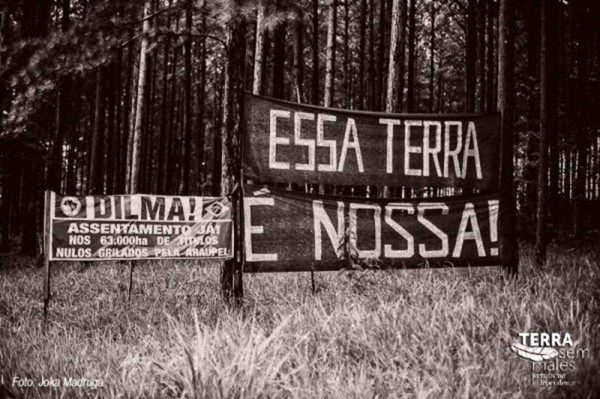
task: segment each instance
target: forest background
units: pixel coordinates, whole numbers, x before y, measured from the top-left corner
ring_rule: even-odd
[[[225,191],[223,180],[231,170],[227,158],[232,127],[231,84],[243,85],[248,91],[277,98],[341,108],[394,112],[497,112],[500,71],[506,90],[505,129],[514,140],[514,180],[520,239],[536,241],[543,254],[547,240],[580,240],[597,234],[600,217],[600,161],[598,155],[600,133],[600,35],[600,3],[590,0],[532,0],[516,1],[476,0],[290,1],[164,0],[128,1],[88,0],[11,0],[0,4],[0,250],[33,255],[40,253],[43,189],[74,195],[138,192],[161,194],[218,195]],[[429,196],[447,193],[433,190]]]
[[[600,198],[600,2],[595,0],[261,0],[0,0],[0,253],[0,397],[288,397],[313,398],[416,397],[420,398],[495,397],[592,398],[599,391],[600,259],[599,250]],[[71,195],[130,193],[215,195],[230,194],[239,125],[239,99],[244,90],[276,98],[342,108],[391,112],[501,112],[505,154],[513,154],[509,176],[503,176],[504,189],[514,190],[520,248],[519,278],[505,278],[494,268],[356,271],[349,273],[282,273],[244,274],[244,303],[233,307],[223,300],[218,261],[140,261],[135,273],[119,262],[61,263],[52,268],[51,307],[43,324],[44,274],[31,257],[40,254],[44,189]],[[590,351],[566,377],[574,386],[541,387],[532,384],[532,363],[508,349],[522,332],[571,333],[575,347]],[[13,379],[37,381],[50,377],[103,381],[102,388],[20,387]],[[413,197],[461,194],[453,189],[393,190]],[[385,191],[371,186],[368,194],[382,196]],[[366,194],[366,188],[355,187],[350,194]]]

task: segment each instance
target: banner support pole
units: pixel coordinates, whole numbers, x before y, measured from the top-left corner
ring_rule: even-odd
[[[50,228],[52,212],[51,213],[52,200],[53,196],[51,190],[46,190],[44,198],[44,230],[43,245],[44,273],[44,289],[43,312],[43,328],[45,333],[47,325],[48,310],[50,299],[51,278],[50,273]]]
[[[233,6],[232,15],[227,27],[225,80],[223,96],[223,120],[221,132],[222,148],[221,192],[221,196],[231,197],[232,203],[232,208],[235,212],[234,219],[238,221],[234,226],[234,251],[233,258],[223,261],[221,275],[221,288],[224,299],[230,303],[232,298],[237,306],[243,302],[243,281],[242,277],[243,257],[241,250],[240,210],[241,198],[237,185],[241,185],[242,181],[241,170],[242,123],[244,104],[244,86],[246,46],[246,22],[238,4]]]
[[[129,285],[128,288],[128,304],[131,300],[131,296],[133,283],[133,274],[135,263],[135,261],[131,260],[130,263]]]
[[[243,284],[244,252],[243,219],[243,192],[242,185],[239,185],[233,194],[234,208],[236,211],[234,229],[234,247],[235,251],[234,256],[235,261],[234,268],[234,277],[233,288],[234,296],[237,305],[241,305],[243,301]],[[240,171],[238,176],[243,176],[242,172]]]

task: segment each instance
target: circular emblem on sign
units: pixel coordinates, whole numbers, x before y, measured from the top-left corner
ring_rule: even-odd
[[[60,203],[61,209],[64,214],[69,217],[76,216],[79,212],[81,208],[81,204],[80,200],[76,197],[63,197]]]
[[[214,217],[217,218],[229,210],[229,208],[225,205],[219,202],[215,202],[208,207],[207,207],[206,211]]]

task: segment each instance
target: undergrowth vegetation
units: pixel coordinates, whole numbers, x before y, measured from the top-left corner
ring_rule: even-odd
[[[523,249],[520,278],[506,281],[498,269],[395,271],[367,271],[317,274],[315,294],[308,273],[245,275],[245,302],[239,309],[226,306],[220,297],[219,272],[217,263],[140,262],[135,270],[132,297],[128,303],[129,265],[120,263],[53,264],[52,299],[46,332],[42,322],[42,270],[28,265],[28,259],[1,258],[0,281],[0,397],[149,397],[248,398],[388,398],[405,397],[430,398],[468,398],[591,397],[600,390],[599,369],[600,343],[600,254],[597,249],[570,250],[555,247],[544,270],[533,269],[531,251]],[[589,356],[575,360],[576,370],[565,372],[575,386],[543,387],[531,385],[532,362],[515,356],[506,342],[515,342],[520,332],[569,332],[577,348],[589,348]],[[35,386],[44,378],[102,380],[101,386],[47,388]],[[13,386],[14,377],[34,380],[34,387]]]

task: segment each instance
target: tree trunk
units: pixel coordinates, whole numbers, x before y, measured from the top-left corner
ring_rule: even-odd
[[[440,73],[438,76],[438,80],[437,84],[438,88],[437,93],[438,91],[437,98],[437,104],[436,108],[438,113],[442,113],[445,112],[445,108],[443,92],[443,87],[444,83],[442,74]]]
[[[129,31],[129,37],[130,43],[128,47],[125,86],[125,90],[123,102],[123,111],[121,145],[122,146],[121,163],[121,168],[119,172],[119,188],[121,192],[128,192],[130,161],[131,149],[129,143],[132,133],[131,129],[134,119],[132,112],[135,106],[132,98],[133,78],[135,59],[134,54],[133,31]]]
[[[14,182],[16,174],[16,170],[18,166],[14,154],[14,147],[11,142],[5,143],[0,151],[0,180],[2,191],[0,206],[0,225],[1,229],[0,244],[0,252],[8,252],[10,248],[10,238],[12,230],[12,207],[15,202],[15,196],[17,188]]]
[[[466,93],[465,112],[476,112],[477,87],[477,62],[478,58],[477,50],[478,39],[477,22],[477,0],[468,0],[467,17],[466,15],[467,25],[465,53],[466,70],[465,89]],[[474,193],[473,192],[472,188],[462,188],[462,194],[466,195]]]
[[[368,58],[369,62],[368,67],[368,82],[367,86],[368,90],[367,106],[369,110],[375,110],[375,97],[376,71],[375,65],[376,57],[375,50],[376,44],[374,19],[375,9],[375,1],[371,0],[369,4],[369,41]]]
[[[47,185],[50,190],[57,192],[61,192],[61,182],[63,161],[62,157],[66,126],[65,108],[67,107],[66,96],[68,91],[67,82],[63,81],[59,86],[56,97],[55,124],[55,131],[49,168],[48,169]]]
[[[265,7],[262,0],[258,5],[256,25],[256,36],[255,45],[254,64],[253,83],[252,94],[259,95],[263,94],[262,80],[263,74],[262,68],[265,48],[265,28],[264,24],[265,16]]]
[[[409,0],[410,2],[408,20],[409,25],[408,38],[408,66],[407,99],[407,108],[408,112],[415,112],[415,57],[416,59],[415,48],[416,35],[415,28],[416,0]]]
[[[296,101],[300,103],[304,102],[303,88],[304,86],[304,54],[303,33],[304,27],[302,11],[298,10],[294,23],[293,30],[293,40],[294,62],[294,89]]]
[[[8,8],[0,9],[0,68],[3,69],[7,61],[7,50],[9,41],[10,25],[10,17]],[[7,100],[8,91],[6,89],[6,83],[2,74],[0,74],[0,130],[2,127],[5,104]]]
[[[223,91],[222,87],[224,87],[223,76],[220,76],[218,88],[215,92],[215,97],[216,109],[214,113],[214,127],[212,151],[213,155],[212,176],[211,186],[213,196],[220,196],[221,183],[222,165],[221,157],[222,153],[222,142],[220,133],[222,129],[223,123],[221,116],[223,113]]]
[[[571,213],[571,217],[568,224],[570,229],[572,229],[572,224],[573,196],[573,189],[575,170],[576,165],[574,157],[575,152],[573,148],[569,148],[565,153],[566,160],[565,161],[565,170],[566,174],[565,181],[565,186],[566,202]]]
[[[347,109],[354,109],[354,93],[353,68],[350,56],[351,51],[350,46],[350,8],[349,3],[347,0],[344,4],[344,85],[345,87],[344,102],[343,106]]]
[[[320,104],[319,76],[319,0],[312,0],[312,26],[313,30],[312,43],[312,103],[316,105]]]
[[[548,193],[546,209],[548,227],[547,232],[549,241],[558,233],[558,229],[552,227],[558,226],[559,218],[558,204],[560,185],[559,173],[560,159],[560,151],[558,147],[558,132],[559,126],[558,107],[564,85],[564,74],[560,60],[563,55],[562,50],[562,18],[558,10],[559,6],[558,2],[552,1],[548,3],[546,27],[547,38],[546,53],[546,64],[547,82],[553,82],[547,86],[548,110],[547,129],[549,176]]]
[[[173,179],[177,171],[177,158],[176,143],[178,142],[177,129],[177,122],[178,114],[181,110],[178,103],[178,92],[179,84],[177,78],[179,48],[175,47],[173,53],[173,57],[171,71],[171,79],[169,103],[168,113],[167,144],[165,149],[166,153],[166,169],[165,192],[174,192],[177,188],[177,179]],[[176,30],[179,30],[179,19],[176,19]]]
[[[543,265],[546,261],[547,233],[546,235],[547,225],[546,227],[547,208],[548,158],[547,124],[549,115],[548,102],[548,68],[547,51],[548,45],[547,36],[547,25],[550,21],[547,20],[547,0],[540,0],[540,39],[540,118],[538,171],[537,186],[537,210],[536,233],[536,243],[535,247],[536,255],[536,261],[539,266]]]
[[[38,225],[41,207],[43,202],[41,199],[39,183],[41,179],[41,171],[42,167],[40,159],[42,154],[36,154],[26,153],[22,160],[23,164],[23,179],[21,182],[23,195],[22,198],[24,209],[20,221],[22,221],[21,254],[28,256],[35,256],[38,252]]]
[[[191,35],[192,29],[192,12],[193,0],[187,0],[185,16],[186,26],[186,36],[184,44],[184,118],[183,129],[182,152],[182,194],[186,195],[190,195],[190,178],[192,151],[191,141],[192,119],[193,121],[192,110],[192,39]]]
[[[10,163],[12,156],[9,156],[8,152],[2,152],[0,156],[2,163],[0,171],[2,178],[1,184],[2,190],[2,194],[0,206],[0,220],[2,232],[0,239],[0,252],[8,252],[10,248],[11,222],[11,206],[13,202],[12,194],[15,189],[11,183],[14,172],[13,168],[7,167]]]
[[[65,191],[67,194],[76,195],[77,191],[78,155],[79,139],[80,135],[76,125],[74,124],[71,130],[69,139],[70,143],[69,144],[68,161],[66,181]]]
[[[273,32],[273,63],[272,86],[272,96],[276,98],[284,99],[284,77],[286,53],[286,39],[287,23],[283,21],[276,26]]]
[[[122,84],[122,75],[121,71],[124,69],[123,62],[123,52],[120,48],[117,53],[117,59],[114,72],[115,78],[115,86],[113,89],[115,92],[115,139],[114,137],[115,152],[113,156],[113,170],[115,175],[113,179],[112,193],[117,194],[122,194],[119,175],[122,168],[122,154],[124,149],[121,145],[124,133],[121,129],[123,117]]]
[[[41,248],[39,238],[39,231],[41,223],[42,205],[42,186],[44,174],[44,168],[48,166],[43,153],[29,146],[23,146],[23,160],[22,179],[20,183],[22,194],[21,200],[24,211],[18,220],[21,224],[22,231],[21,242],[21,252],[25,255],[33,256],[38,254]],[[23,8],[20,21],[22,38],[27,40],[34,38],[42,43],[50,31],[52,0],[40,0],[26,4]],[[46,115],[38,111],[33,115],[31,120],[27,122],[28,133],[46,139],[50,139],[45,133],[51,129],[51,124]]]
[[[574,4],[574,18],[576,26],[577,45],[575,50],[577,79],[576,82],[577,88],[576,129],[576,143],[577,165],[575,180],[574,201],[574,221],[573,230],[575,239],[581,240],[585,233],[586,193],[587,163],[588,152],[590,143],[588,138],[590,123],[589,100],[590,102],[589,89],[589,47],[590,41],[588,0],[582,0]]]
[[[477,71],[476,67],[477,63],[477,15],[476,0],[468,0],[467,18],[466,51],[466,84],[465,88],[466,92],[465,112],[475,112],[476,94]]]
[[[526,148],[525,152],[526,158],[523,170],[524,190],[524,197],[521,214],[527,219],[523,224],[524,238],[530,238],[535,236],[537,191],[536,183],[539,142],[538,137],[538,114],[539,100],[537,96],[538,68],[540,57],[539,49],[540,39],[538,2],[534,0],[521,1],[520,7],[524,7],[526,26],[526,47],[527,63],[525,89],[530,93],[527,97],[526,118]]]
[[[514,117],[515,95],[514,70],[515,66],[514,47],[515,18],[514,11],[514,0],[500,0],[499,27],[499,50],[498,73],[498,109],[501,114],[501,187],[504,195],[506,216],[502,230],[504,243],[503,254],[505,262],[505,269],[509,274],[515,276],[518,272],[519,261],[515,212],[516,207],[514,194],[513,179],[514,133]]]
[[[496,109],[495,87],[495,62],[496,60],[494,52],[495,47],[494,42],[494,22],[495,8],[496,6],[493,0],[483,0],[488,2],[487,29],[487,77],[486,82],[487,86],[486,91],[487,98],[486,103],[486,113]]]
[[[200,40],[200,49],[199,60],[200,66],[199,77],[200,79],[198,87],[198,113],[197,132],[196,136],[197,140],[197,174],[196,195],[203,195],[205,191],[204,189],[206,177],[205,156],[205,137],[206,131],[204,118],[205,114],[206,82],[206,37],[203,36]],[[203,34],[206,34],[206,0],[204,0],[202,8],[201,30]]]
[[[401,15],[401,23],[400,30],[401,34],[399,54],[399,73],[396,74],[398,81],[397,85],[398,89],[398,105],[394,112],[402,112],[404,105],[405,71],[406,73],[406,61],[407,25],[408,13],[407,0],[402,0]]]
[[[66,117],[65,113],[68,105],[67,98],[69,91],[69,79],[65,77],[58,85],[55,115],[55,132],[50,163],[48,170],[48,188],[58,193],[61,189],[61,183],[63,160],[63,146],[66,133]],[[70,22],[70,0],[62,0],[61,7],[62,14],[61,23],[61,29],[64,34],[68,30]],[[0,104],[0,114],[2,114],[2,108]],[[3,42],[0,39],[0,47]],[[0,102],[2,97],[0,93]]]
[[[537,170],[536,166],[538,153],[539,144],[537,128],[538,126],[533,119],[535,114],[533,96],[529,98],[529,113],[532,120],[528,121],[528,127],[525,138],[525,156],[523,170],[523,198],[521,206],[521,215],[526,218],[526,222],[522,224],[522,238],[529,240],[534,234],[536,213],[537,191],[536,181],[537,175]]]
[[[375,109],[380,111],[382,107],[383,99],[385,97],[386,91],[384,88],[385,66],[385,48],[386,40],[385,42],[386,24],[386,10],[385,8],[387,0],[380,0],[379,24],[378,25],[379,31],[377,63],[377,77],[376,88]]]
[[[324,93],[324,107],[332,107],[334,100],[334,95],[335,63],[336,41],[337,10],[337,0],[329,0],[329,10],[327,24],[327,34],[326,57],[326,69]]]
[[[358,101],[357,108],[362,110],[365,106],[365,64],[366,50],[365,52],[367,13],[367,0],[361,0],[361,5],[359,17],[360,19],[360,26],[358,63],[359,61],[358,86]]]
[[[173,159],[172,167],[173,173],[170,175],[176,177],[171,179],[170,184],[169,192],[179,193],[181,189],[181,179],[177,178],[181,175],[182,162],[180,148],[180,144],[183,139],[183,127],[184,117],[183,113],[184,105],[184,92],[183,87],[176,87],[175,90],[176,96],[173,110],[172,123],[173,128],[171,138],[170,158]]]
[[[246,44],[245,40],[246,24],[238,9],[233,9],[227,35],[227,56],[224,87],[223,92],[223,125],[221,130],[222,156],[221,196],[234,196],[234,207],[239,206],[241,200],[238,196],[239,190],[234,191],[235,186],[241,183],[241,112],[243,108],[244,90],[243,86],[246,55]],[[225,261],[222,269],[221,282],[223,293],[226,299],[234,297],[239,301],[243,295],[242,276],[241,267],[242,263],[240,247],[236,247],[233,259]],[[240,219],[235,222],[235,234],[236,242],[241,243],[241,234]],[[236,219],[240,217],[239,210],[235,213]]]
[[[163,60],[162,77],[162,86],[159,134],[158,163],[158,174],[154,191],[158,193],[166,194],[166,182],[171,177],[166,174],[167,169],[168,147],[169,139],[168,141],[169,130],[168,132],[169,110],[169,62],[171,46],[171,39],[169,35],[164,36]],[[170,29],[171,23],[171,17],[169,16],[166,23],[167,28]],[[168,3],[170,8],[171,2]]]
[[[138,87],[136,105],[135,116],[132,133],[132,143],[130,163],[130,169],[128,185],[128,193],[133,194],[138,192],[141,142],[142,138],[142,126],[144,107],[147,76],[147,60],[148,36],[150,29],[150,23],[148,18],[151,10],[151,0],[146,0],[144,4],[142,34],[140,48],[140,55],[138,77]]]
[[[523,9],[525,24],[524,22],[527,43],[526,47],[527,63],[527,71],[530,79],[534,82],[536,81],[539,61],[540,38],[539,19],[539,2],[536,0],[521,0],[519,3],[519,7]]]
[[[385,111],[391,113],[397,109],[398,101],[398,81],[397,76],[399,65],[400,42],[401,6],[401,0],[393,0],[391,25],[390,44],[389,62],[387,84],[386,104]]]
[[[116,108],[118,84],[116,76],[119,72],[115,63],[111,63],[107,71],[108,78],[107,80],[110,85],[107,89],[107,107],[108,107],[106,116],[107,120],[107,124],[105,146],[106,159],[104,171],[106,178],[106,194],[113,194],[113,189],[116,171],[115,166],[115,158],[118,156],[117,151],[120,146],[118,144],[118,138],[116,134]]]
[[[90,182],[89,193],[94,195],[103,193],[104,184],[103,179],[103,165],[104,167],[103,156],[105,151],[103,139],[105,118],[104,115],[104,92],[103,88],[104,82],[104,67],[98,67],[95,74],[95,95],[94,118],[94,125],[92,137],[90,166],[88,180]]]
[[[429,112],[433,114],[434,106],[435,76],[435,26],[436,12],[435,5],[432,1],[430,12],[431,25],[430,28],[430,68],[429,75],[430,73],[429,88]]]
[[[477,54],[479,78],[479,95],[477,111],[480,113],[486,112],[486,97],[487,99],[486,90],[486,26],[487,4],[487,0],[478,0],[478,9],[477,24],[478,28],[477,43]]]
[[[153,173],[154,149],[155,140],[154,135],[154,115],[153,108],[155,95],[156,75],[157,65],[155,57],[149,53],[147,61],[148,78],[146,82],[147,88],[145,92],[146,99],[145,104],[146,111],[144,111],[143,124],[142,132],[145,132],[142,142],[141,162],[139,191],[146,192],[151,189],[151,185]],[[180,158],[185,162],[184,156],[187,152],[180,153]],[[189,141],[181,140],[185,142],[189,144]],[[182,115],[183,120],[186,116]]]
[[[389,60],[385,109],[386,113],[392,113],[397,107],[398,97],[397,92],[398,80],[396,76],[398,67],[400,36],[401,10],[401,0],[393,0],[391,21],[390,44]],[[390,193],[389,188],[387,186],[383,188],[383,197],[388,197]]]

